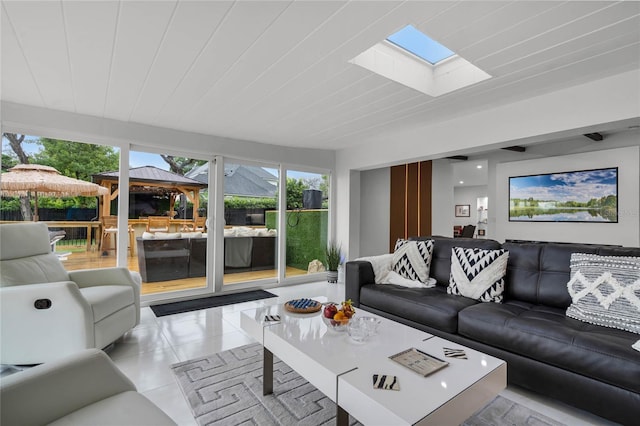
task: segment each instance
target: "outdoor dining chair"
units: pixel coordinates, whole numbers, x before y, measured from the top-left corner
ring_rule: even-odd
[[[108,254],[108,250],[114,250],[117,246],[117,216],[104,216],[101,218],[102,228],[102,236],[100,244],[100,251],[103,255]],[[132,226],[128,225],[130,257],[134,255],[134,250],[135,232]],[[113,248],[110,248],[111,244],[111,236],[113,236]]]

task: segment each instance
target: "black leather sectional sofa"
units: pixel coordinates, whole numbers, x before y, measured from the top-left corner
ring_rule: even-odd
[[[438,237],[427,237],[435,241],[430,274],[438,282],[434,288],[409,288],[388,284],[375,284],[373,268],[368,261],[351,261],[346,264],[346,295],[356,306],[505,360],[508,365],[508,382],[623,424],[637,424],[640,420],[640,353],[631,347],[640,337],[635,333],[593,325],[567,317],[565,313],[572,300],[566,287],[570,277],[570,257],[573,252],[600,254],[606,256],[640,256],[640,248],[574,244],[513,242],[501,244],[492,240]],[[449,295],[446,290],[449,281],[452,247],[502,248],[509,251],[503,303],[482,303],[461,296]]]

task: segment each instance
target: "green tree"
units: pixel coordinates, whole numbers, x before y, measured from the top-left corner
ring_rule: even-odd
[[[322,190],[323,195],[323,199],[328,199],[329,195],[329,175],[322,175],[322,181],[320,184],[318,189]]]
[[[15,157],[7,154],[6,155],[3,151],[2,156],[2,171],[6,171],[17,164],[18,164],[18,162]]]
[[[107,171],[118,170],[119,166],[119,156],[113,147],[45,138],[40,138],[38,143],[42,146],[42,150],[34,155],[34,160],[39,164],[47,165],[55,168],[63,175],[86,181],[91,181],[91,175]]]
[[[170,166],[170,170],[173,172],[183,176],[195,167],[199,166],[207,162],[204,160],[197,160],[184,157],[180,157],[168,155],[161,154],[162,159]]]
[[[301,179],[287,178],[286,186],[287,198],[287,209],[298,209],[303,207],[303,190],[308,189],[308,185]]]
[[[22,134],[8,133],[3,133],[3,137],[8,141],[11,148],[17,158],[17,163],[22,164],[30,164],[30,157],[25,151],[22,145],[25,140],[26,135]],[[31,210],[30,199],[28,195],[20,196],[20,209],[23,220],[28,221],[32,220],[32,214]],[[5,155],[3,154],[2,160],[4,165]]]

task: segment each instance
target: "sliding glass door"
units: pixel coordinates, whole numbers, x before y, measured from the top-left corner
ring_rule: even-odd
[[[224,163],[224,229],[223,233],[224,243],[223,267],[224,271],[223,286],[230,286],[242,283],[261,281],[276,282],[278,275],[277,259],[278,241],[277,223],[278,219],[278,192],[279,170],[272,166],[227,159]]]
[[[139,271],[142,277],[142,295],[149,299],[168,298],[207,291],[207,242],[209,234],[208,211],[209,194],[208,185],[208,161],[194,158],[132,150],[129,156],[129,199],[127,216],[129,231],[134,233],[136,263],[134,269]]]
[[[286,235],[286,266],[285,277],[290,278],[320,272],[324,270],[329,221],[329,174],[324,174],[294,170],[286,170],[286,185],[287,195],[286,202],[287,208],[285,217]]]

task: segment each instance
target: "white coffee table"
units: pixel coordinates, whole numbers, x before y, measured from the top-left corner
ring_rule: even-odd
[[[321,312],[313,314],[290,314],[280,304],[241,312],[241,328],[264,346],[263,394],[268,394],[273,392],[273,358],[274,354],[337,404],[336,424],[348,424],[348,412],[365,424],[411,424],[423,421],[448,418],[449,412],[469,416],[497,395],[506,385],[506,363],[495,358],[464,347],[469,360],[446,359],[451,365],[425,378],[387,358],[412,346],[442,358],[442,347],[463,348],[426,333],[362,310],[356,309],[356,316],[373,316],[381,319],[380,333],[361,344],[351,340],[347,333],[328,330],[321,317]],[[399,376],[401,391],[373,390],[372,376],[375,372]],[[265,315],[280,315],[281,322],[264,322]],[[487,368],[477,369],[472,366],[484,364]],[[327,302],[325,297],[314,297],[321,302]]]
[[[338,405],[366,425],[456,425],[460,424],[489,402],[502,390],[506,387],[506,362],[435,336],[412,346],[422,351],[449,362],[448,366],[426,377],[419,375],[387,357],[408,348],[398,347],[372,353],[358,364],[358,368],[339,376],[338,381]],[[398,376],[400,391],[374,389],[372,385],[372,376],[379,373]],[[444,356],[443,347],[454,349],[464,349],[467,359],[448,358]]]

